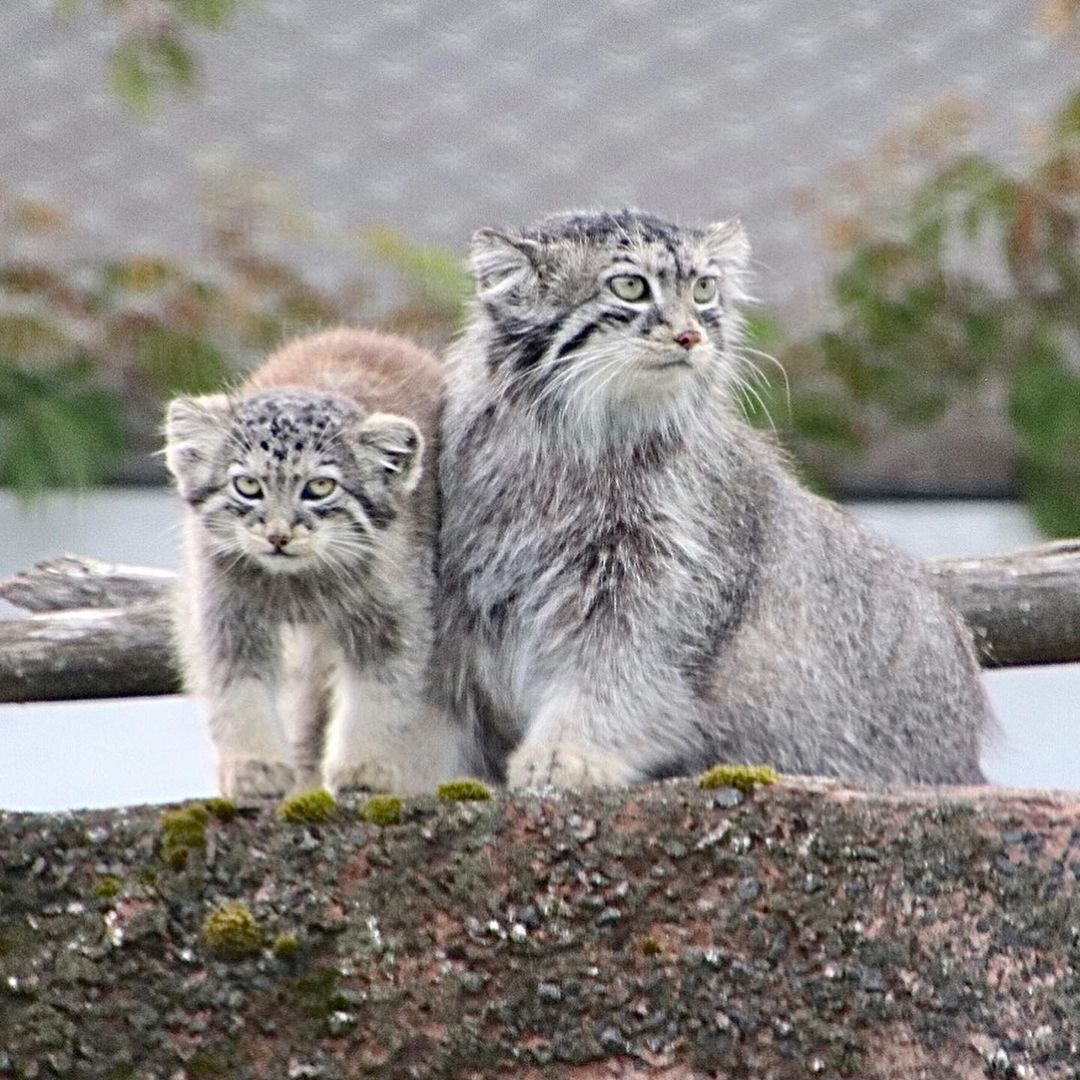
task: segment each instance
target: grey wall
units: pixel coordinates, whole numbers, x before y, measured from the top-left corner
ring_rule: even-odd
[[[515,222],[566,205],[636,204],[688,220],[739,213],[748,225],[760,260],[759,295],[811,313],[827,262],[815,228],[792,205],[800,187],[828,188],[836,162],[863,157],[927,103],[961,95],[979,114],[970,145],[1006,163],[1023,164],[1035,123],[1047,117],[1077,73],[1077,52],[1038,33],[1035,0],[737,0],[710,4],[645,0],[479,0],[342,3],[338,0],[251,0],[225,33],[198,36],[207,92],[192,100],[172,100],[148,123],[131,118],[104,88],[105,59],[118,31],[102,14],[100,0],[84,0],[77,18],[57,19],[53,0],[5,0],[0,8],[0,188],[66,205],[78,234],[61,241],[63,251],[183,250],[196,247],[196,195],[201,179],[251,165],[279,177],[295,204],[313,211],[318,225],[333,234],[353,224],[387,220],[420,240],[460,246],[479,223]],[[337,256],[308,256],[313,269],[330,279],[355,265],[345,249]],[[54,250],[55,238],[30,242]]]

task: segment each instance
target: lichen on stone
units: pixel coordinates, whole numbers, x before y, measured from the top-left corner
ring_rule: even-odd
[[[400,823],[401,819],[402,801],[398,796],[386,794],[377,794],[370,797],[359,810],[359,816],[362,820],[374,825],[383,826],[395,825]]]
[[[218,904],[204,919],[201,930],[201,937],[204,944],[214,954],[227,959],[239,959],[259,952],[263,943],[263,934],[249,906],[244,901],[228,900]]]
[[[485,801],[493,798],[492,789],[480,781],[473,778],[461,778],[441,783],[437,789],[437,795],[440,800],[451,802],[474,801]]]
[[[729,787],[748,793],[758,786],[767,786],[777,783],[779,775],[773,767],[768,765],[726,764],[718,764],[699,776],[697,781],[700,789],[707,790]]]
[[[161,849],[164,860],[175,869],[183,869],[187,864],[189,851],[204,849],[206,844],[206,827],[210,814],[200,802],[164,813],[161,818],[162,840]]]
[[[298,793],[283,800],[276,813],[281,820],[291,824],[320,824],[329,822],[337,818],[338,810],[336,799],[324,788],[317,788]]]

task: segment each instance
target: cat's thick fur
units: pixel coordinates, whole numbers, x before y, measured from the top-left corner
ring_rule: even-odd
[[[369,331],[339,329],[296,340],[276,352],[234,393],[173,400],[166,416],[166,459],[187,504],[185,565],[176,627],[186,680],[207,718],[218,756],[219,787],[231,796],[269,796],[323,782],[333,791],[357,787],[419,792],[460,771],[456,731],[428,693],[433,616],[437,424],[443,382],[441,367],[431,354],[401,339]]]
[[[478,290],[469,326],[448,357],[448,398],[443,421],[440,634],[452,696],[477,733],[490,768],[505,771],[511,786],[616,784],[694,771],[717,762],[768,762],[785,772],[834,775],[865,782],[980,782],[979,746],[991,719],[966,631],[916,565],[795,482],[774,445],[749,427],[734,403],[747,242],[736,222],[685,230],[640,212],[560,214],[522,232],[478,232],[471,257]]]

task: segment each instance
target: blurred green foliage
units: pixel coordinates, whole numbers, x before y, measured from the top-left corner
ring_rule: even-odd
[[[109,58],[108,81],[111,88],[132,112],[143,115],[152,113],[164,92],[189,92],[199,85],[199,69],[192,43],[192,33],[202,29],[219,29],[225,26],[243,0],[97,0],[107,15],[119,21],[122,27],[122,35]],[[55,0],[56,11],[63,16],[73,16],[83,5],[83,0]]]
[[[1050,127],[1042,161],[1018,176],[976,155],[955,157],[956,113],[931,151],[945,151],[897,213],[891,174],[885,170],[893,207],[833,223],[832,240],[847,252],[830,285],[833,317],[827,329],[794,341],[768,314],[751,316],[742,395],[753,422],[776,424],[796,448],[819,447],[850,457],[866,445],[874,430],[867,417],[911,428],[934,424],[957,402],[1001,386],[1016,441],[1018,485],[1042,528],[1052,535],[1080,535],[1080,91],[1069,97]],[[212,206],[200,258],[186,261],[153,256],[65,265],[0,257],[0,483],[28,495],[47,486],[82,486],[115,474],[124,452],[147,453],[157,448],[160,402],[171,394],[214,389],[289,336],[337,322],[369,322],[438,345],[456,328],[471,282],[452,252],[418,246],[390,227],[371,227],[352,238],[362,263],[398,285],[393,303],[382,302],[369,280],[355,279],[334,290],[319,287],[260,241],[267,236],[309,242],[311,230],[301,221],[288,221],[255,196]],[[131,110],[148,115],[166,92],[194,90],[200,81],[193,43],[199,32],[225,27],[245,0],[54,0],[61,15],[97,5],[123,28],[110,61],[109,84]],[[50,205],[0,201],[0,230],[46,233],[63,227],[62,216]],[[763,366],[777,355],[792,378],[775,378]],[[1061,10],[1062,26],[1072,27],[1078,10],[1073,1]]]
[[[242,177],[246,192],[219,192],[206,208],[208,221],[199,258],[186,261],[153,256],[57,263],[0,255],[0,484],[28,496],[47,487],[78,487],[95,484],[118,472],[126,453],[149,455],[158,449],[162,401],[178,393],[199,393],[218,389],[291,336],[341,322],[380,325],[437,346],[457,327],[468,278],[451,253],[416,246],[390,228],[364,231],[352,240],[359,256],[378,278],[394,279],[393,299],[387,303],[370,281],[356,278],[335,289],[320,288],[270,250],[283,229],[281,214]],[[47,206],[0,196],[0,231],[42,234],[63,230],[63,216]],[[291,233],[305,231],[295,217],[288,224]]]
[[[1014,175],[978,156],[965,156],[940,168],[918,188],[902,212],[885,221],[878,217],[854,223],[846,259],[830,284],[835,313],[831,327],[806,340],[785,343],[774,327],[752,327],[752,340],[777,353],[793,378],[789,412],[775,387],[762,390],[764,408],[752,403],[749,414],[757,422],[788,417],[789,435],[854,452],[863,444],[861,420],[874,411],[895,426],[926,426],[936,421],[954,404],[988,386],[1003,386],[1016,439],[1019,487],[1040,526],[1050,535],[1080,535],[1080,91],[1068,99],[1050,129],[1043,159],[1023,175]]]

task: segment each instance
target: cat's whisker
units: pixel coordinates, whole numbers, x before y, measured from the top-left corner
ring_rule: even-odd
[[[748,359],[748,355],[758,356],[774,365],[779,371],[783,379],[785,391],[785,398],[789,415],[790,417],[792,406],[790,381],[786,369],[780,360],[768,353],[742,343],[735,350],[736,357],[741,361],[749,364],[760,374],[760,368]],[[768,379],[761,375],[767,384]]]

